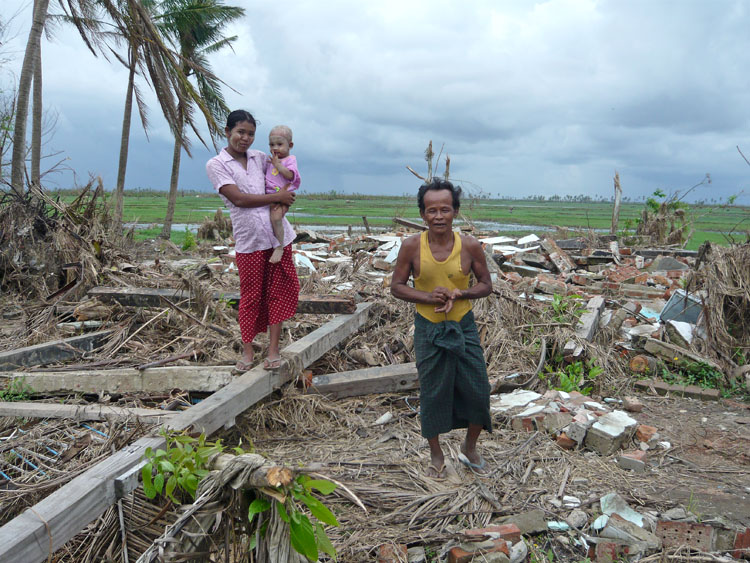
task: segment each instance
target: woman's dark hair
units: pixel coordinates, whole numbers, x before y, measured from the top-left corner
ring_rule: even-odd
[[[449,181],[438,177],[434,177],[429,181],[420,186],[418,193],[418,205],[421,212],[425,212],[424,197],[426,192],[430,190],[449,190],[452,195],[452,204],[454,211],[458,211],[460,207],[460,197],[462,193],[461,187],[455,186]]]
[[[237,124],[241,122],[246,121],[257,127],[257,123],[256,120],[251,113],[245,110],[234,110],[228,115],[227,120],[226,128],[231,131]]]

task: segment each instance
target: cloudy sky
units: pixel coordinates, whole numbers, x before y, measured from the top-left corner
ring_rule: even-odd
[[[400,195],[414,193],[420,182],[405,169],[425,170],[423,152],[429,140],[451,158],[451,176],[473,192],[492,196],[573,195],[611,196],[614,171],[619,171],[625,197],[639,198],[659,188],[669,193],[684,191],[710,174],[712,183],[694,190],[695,199],[720,200],[744,190],[738,202],[750,205],[750,167],[736,150],[738,145],[750,159],[750,3],[745,0],[629,0],[554,0],[543,2],[512,0],[384,0],[363,3],[334,0],[273,2],[227,1],[246,8],[246,16],[227,32],[239,36],[233,47],[211,57],[214,70],[233,90],[224,91],[230,107],[249,109],[261,121],[254,149],[266,150],[269,127],[282,122],[292,127],[305,192],[335,191]],[[47,151],[64,151],[67,165],[83,183],[90,173],[101,175],[107,187],[114,186],[127,73],[124,68],[91,56],[75,32],[63,29],[43,44],[45,105],[59,117]],[[173,140],[151,96],[152,125],[147,142],[138,121],[134,123],[126,188],[168,188]],[[13,15],[11,40],[1,48],[13,60],[3,68],[5,85],[19,71],[30,20],[31,0],[2,0],[2,18]],[[195,145],[192,159],[183,159],[179,186],[184,189],[210,189],[203,166],[214,150]],[[49,183],[67,187],[73,182],[71,173],[49,177]]]

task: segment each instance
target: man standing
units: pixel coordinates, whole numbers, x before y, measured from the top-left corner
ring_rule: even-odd
[[[486,462],[475,448],[482,429],[491,431],[491,418],[489,408],[489,385],[484,358],[470,300],[485,297],[492,292],[491,279],[480,243],[475,238],[452,232],[452,224],[460,206],[461,188],[446,180],[434,178],[419,188],[418,195],[420,214],[429,229],[403,241],[392,278],[391,292],[394,297],[416,304],[414,345],[420,384],[420,412],[421,430],[430,447],[431,461],[426,473],[430,477],[443,478],[445,471],[445,461],[438,435],[457,428],[468,428],[461,449],[460,461],[477,474],[487,473]],[[477,282],[469,288],[469,277],[473,272]],[[411,276],[414,281],[414,288],[407,284]]]

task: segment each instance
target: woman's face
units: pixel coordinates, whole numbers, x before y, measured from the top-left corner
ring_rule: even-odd
[[[240,121],[231,130],[225,129],[228,141],[228,144],[231,151],[240,154],[244,154],[250,147],[253,143],[257,126],[248,121]]]

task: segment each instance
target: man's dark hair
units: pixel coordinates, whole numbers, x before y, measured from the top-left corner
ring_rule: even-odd
[[[435,177],[421,185],[418,191],[418,205],[421,212],[425,212],[424,197],[425,193],[430,190],[449,190],[452,195],[452,204],[454,211],[458,211],[460,207],[460,197],[462,193],[462,190],[460,186],[454,186],[450,181],[437,177]]]

